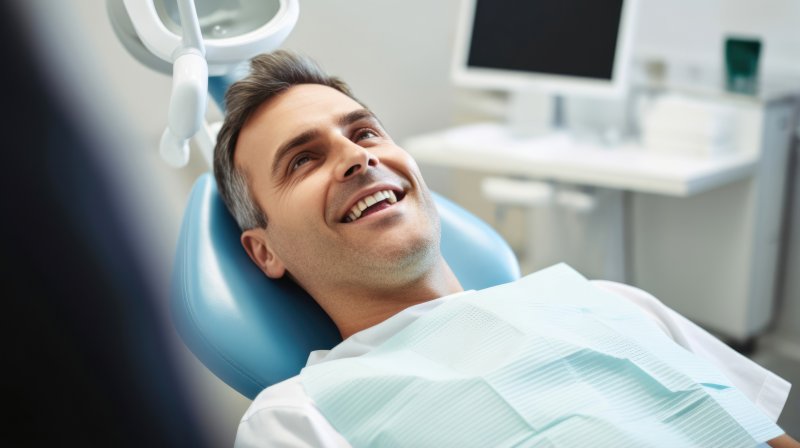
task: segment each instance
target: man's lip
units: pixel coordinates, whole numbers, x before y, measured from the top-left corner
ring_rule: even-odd
[[[343,222],[350,212],[351,209],[361,200],[368,196],[380,191],[391,190],[398,196],[398,200],[405,195],[405,191],[402,188],[395,185],[381,184],[382,185],[377,185],[361,190],[353,196],[349,204],[339,215],[339,222]]]

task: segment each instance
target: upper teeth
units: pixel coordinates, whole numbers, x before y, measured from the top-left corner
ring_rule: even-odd
[[[391,204],[397,203],[396,194],[391,190],[383,190],[367,196],[358,201],[350,210],[347,216],[350,221],[354,221],[361,217],[362,214],[365,209],[381,201],[386,200]]]

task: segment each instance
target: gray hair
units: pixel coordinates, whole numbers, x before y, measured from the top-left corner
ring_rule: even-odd
[[[310,58],[291,52],[281,50],[272,53],[259,55],[251,60],[249,75],[233,84],[228,90],[225,97],[226,115],[218,135],[214,153],[214,174],[220,194],[229,211],[243,231],[254,228],[266,228],[268,221],[266,214],[256,202],[250,189],[247,171],[234,165],[234,155],[239,133],[249,118],[260,105],[284,92],[293,86],[301,84],[319,84],[333,88],[362,104],[352,94],[347,84],[335,77],[329,76]]]

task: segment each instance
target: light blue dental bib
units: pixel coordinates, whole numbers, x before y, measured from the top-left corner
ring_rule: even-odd
[[[305,368],[301,374],[302,383],[325,417],[354,447],[582,447],[587,446],[752,447],[783,433],[711,366],[672,342],[640,309],[621,298],[596,288],[568,266],[561,264],[538,272],[512,283],[463,295],[443,303],[369,353],[359,357],[335,360]]]

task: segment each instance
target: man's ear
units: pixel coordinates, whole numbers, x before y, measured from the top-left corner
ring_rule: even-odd
[[[285,266],[278,256],[272,250],[268,242],[264,229],[255,228],[247,230],[242,233],[240,240],[242,245],[253,262],[270,278],[276,279],[282,277],[285,272]]]

